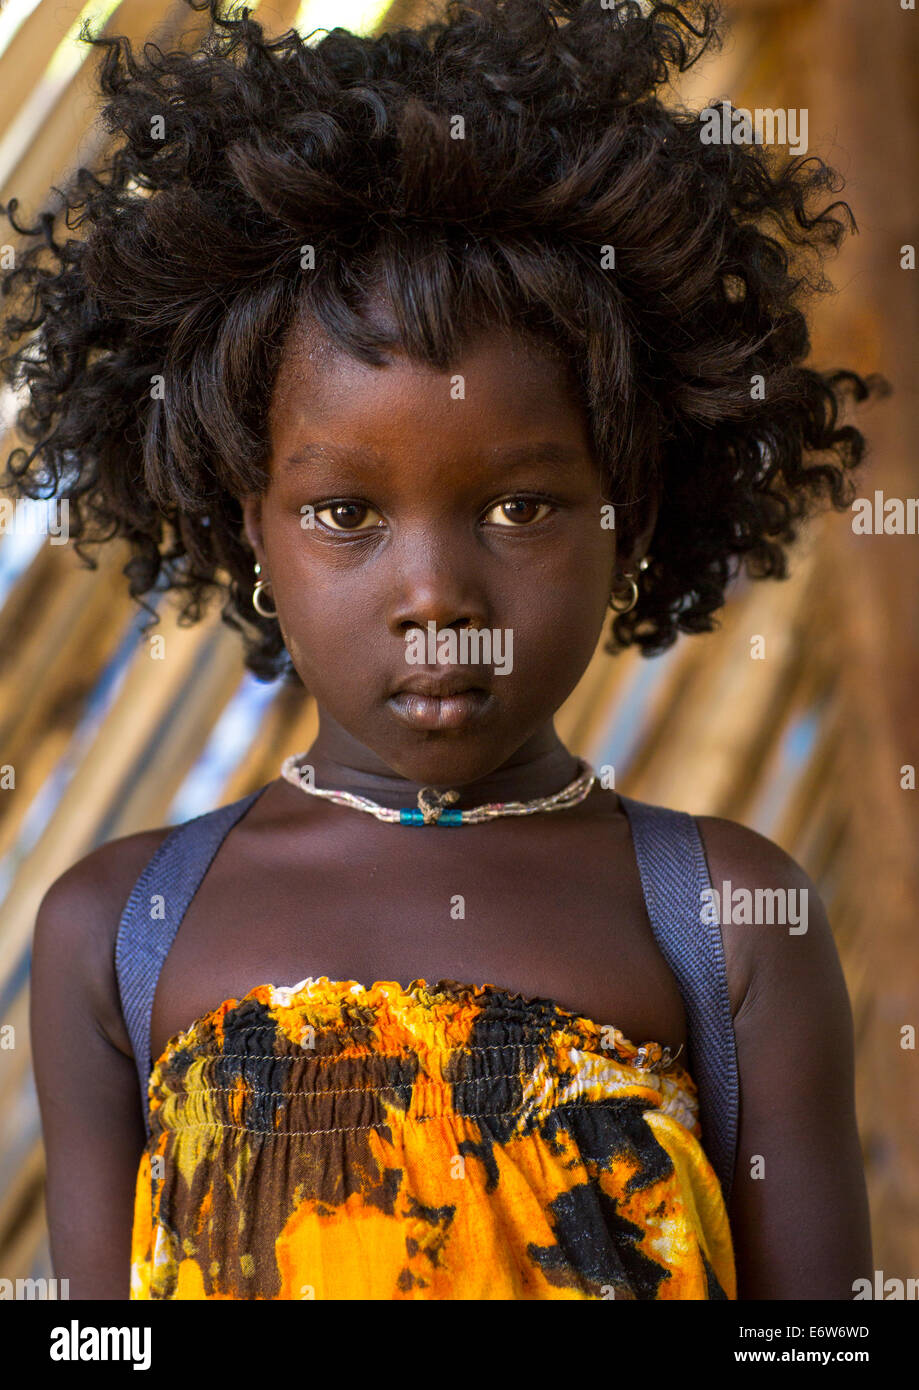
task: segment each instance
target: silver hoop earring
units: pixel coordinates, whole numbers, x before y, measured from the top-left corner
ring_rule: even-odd
[[[629,587],[629,593],[626,601],[622,602],[615,593],[615,588],[611,591],[608,603],[608,607],[621,614],[630,612],[636,606],[639,596],[639,590],[636,572],[629,572],[622,575]],[[643,557],[639,563],[639,570],[644,571],[650,563],[650,557]]]
[[[262,616],[266,618],[273,618],[277,616],[277,609],[266,610],[262,605],[264,597],[263,594],[264,589],[269,585],[270,581],[259,579],[254,587],[252,595],[252,604],[256,611]],[[260,574],[261,568],[260,564],[256,563],[254,568],[256,575]]]

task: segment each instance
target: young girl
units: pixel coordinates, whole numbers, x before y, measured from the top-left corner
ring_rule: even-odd
[[[864,399],[874,380],[806,369],[805,254],[839,244],[844,223],[808,205],[833,175],[818,159],[786,162],[764,145],[704,142],[700,114],[666,107],[653,93],[721,35],[714,6],[524,0],[452,2],[443,21],[367,39],[336,29],[309,46],[293,31],[275,40],[211,2],[212,31],[196,51],[167,53],[97,36],[113,157],[66,196],[87,225],[82,239],[54,240],[52,224],[33,228],[3,288],[22,293],[7,336],[38,333],[3,364],[31,395],[18,423],[35,448],[10,458],[11,487],[32,496],[53,477],[77,543],[127,538],[131,594],[176,588],[191,619],[218,584],[256,676],[297,680],[318,702],[319,734],[263,787],[209,815],[104,843],[56,881],[41,902],[33,951],[32,1034],[47,1159],[47,1201],[54,1265],[74,1297],[274,1299],[846,1299],[872,1265],[865,1185],[854,1111],[852,1017],[831,929],[812,883],[783,850],[739,824],[647,806],[608,789],[557,737],[552,718],[585,671],[612,607],[613,643],[659,653],[681,632],[708,631],[736,570],[781,578],[798,523],[826,498],[843,507],[866,441],[836,421],[843,387]],[[807,929],[719,922],[710,890],[804,894]]]

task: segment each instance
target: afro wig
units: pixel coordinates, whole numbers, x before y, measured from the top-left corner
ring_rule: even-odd
[[[340,348],[370,365],[395,341],[416,361],[448,370],[473,329],[501,325],[532,334],[569,361],[624,547],[658,509],[638,605],[613,619],[607,651],[634,644],[650,656],[686,633],[709,631],[734,575],[783,578],[798,525],[824,501],[847,507],[866,439],[838,416],[846,394],[858,400],[889,389],[882,377],[810,370],[805,301],[829,288],[820,261],[856,223],[846,202],[812,209],[815,194],[840,188],[840,177],[815,156],[792,158],[762,144],[704,143],[702,114],[663,104],[655,91],[723,38],[718,3],[621,0],[450,0],[437,21],[362,37],[336,27],[310,43],[294,29],[270,41],[247,9],[223,11],[219,0],[186,0],[211,20],[191,52],[146,45],[138,56],[124,36],[80,35],[103,50],[97,71],[110,150],[98,167],[77,170],[57,212],[42,211],[32,228],[15,222],[16,199],[3,210],[23,242],[3,280],[3,339],[24,344],[0,359],[5,382],[25,395],[16,426],[33,447],[11,452],[3,487],[19,496],[68,498],[75,550],[122,536],[131,548],[124,572],[135,600],[157,588],[181,591],[181,622],[196,622],[215,591],[224,594],[222,618],[242,634],[246,667],[261,679],[296,678],[276,621],[257,614],[251,601],[254,556],[243,529],[240,498],[268,486],[268,409],[287,336],[297,324],[316,323]],[[372,319],[371,299],[383,291],[397,336]]]

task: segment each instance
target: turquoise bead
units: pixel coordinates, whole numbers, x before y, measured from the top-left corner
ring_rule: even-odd
[[[425,825],[423,813],[418,809],[400,809],[400,824]],[[455,809],[444,809],[434,825],[457,825],[462,824],[462,812]]]

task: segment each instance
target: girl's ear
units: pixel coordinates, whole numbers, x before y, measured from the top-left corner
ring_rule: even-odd
[[[255,494],[251,494],[241,499],[243,523],[246,536],[259,564],[265,566],[265,558],[262,534],[261,514],[262,498]]]
[[[620,550],[617,546],[617,568],[624,572],[634,572],[638,568],[638,563],[649,551],[657,521],[659,506],[656,500],[648,504],[641,525],[641,530],[631,538],[627,548]]]

